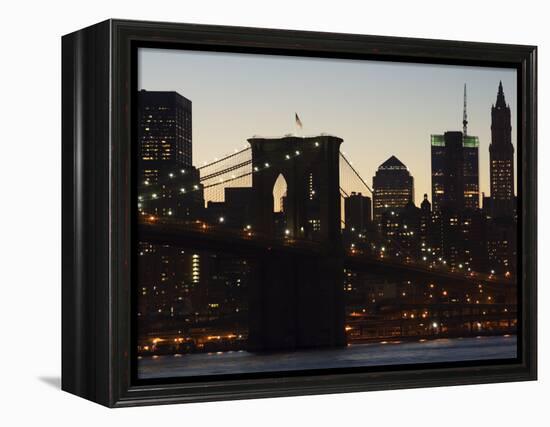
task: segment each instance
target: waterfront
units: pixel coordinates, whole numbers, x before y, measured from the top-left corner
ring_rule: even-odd
[[[234,374],[333,368],[381,366],[428,363],[504,359],[515,358],[517,354],[517,337],[513,335],[467,338],[439,339],[411,342],[392,341],[366,344],[353,344],[343,348],[334,349],[256,354],[243,351],[234,351],[210,353],[143,357],[138,359],[138,378],[144,379],[229,374]]]

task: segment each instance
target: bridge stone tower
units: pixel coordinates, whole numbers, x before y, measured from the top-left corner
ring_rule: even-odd
[[[252,178],[254,230],[267,237],[278,238],[274,222],[274,212],[273,188],[280,174],[287,183],[284,211],[286,232],[284,238],[288,239],[290,248],[276,253],[268,251],[260,257],[257,270],[257,279],[251,287],[249,307],[250,316],[249,348],[254,351],[268,351],[288,349],[339,346],[345,345],[343,278],[343,251],[341,243],[341,222],[339,172],[339,148],[343,140],[335,136],[322,135],[315,137],[252,138],[248,140],[251,146],[254,171]],[[316,251],[292,248],[292,241],[310,242]]]

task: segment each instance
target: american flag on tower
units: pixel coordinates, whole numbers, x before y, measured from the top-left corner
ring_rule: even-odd
[[[301,121],[297,113],[295,113],[295,118],[296,124],[301,130],[303,126]]]

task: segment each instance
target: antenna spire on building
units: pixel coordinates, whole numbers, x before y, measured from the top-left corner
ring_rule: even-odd
[[[468,123],[467,116],[467,91],[466,84],[464,84],[464,95],[463,114],[463,135],[466,136],[467,134],[467,127]]]

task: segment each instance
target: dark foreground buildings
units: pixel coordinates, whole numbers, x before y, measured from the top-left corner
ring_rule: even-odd
[[[467,134],[467,120],[462,132],[454,131],[431,136],[432,194],[431,221],[423,220],[423,232],[426,236],[426,244],[430,246],[432,255],[442,259],[452,267],[459,269],[470,269],[476,271],[515,272],[516,239],[513,158],[514,151],[511,140],[510,110],[505,101],[502,83],[498,87],[497,102],[492,108],[492,138],[489,150],[490,154],[490,176],[491,196],[483,199],[483,207],[479,203],[479,138]]]
[[[138,215],[152,219],[160,217],[190,221],[201,217],[204,207],[203,193],[199,183],[199,171],[192,166],[192,102],[176,92],[155,92],[142,90],[137,95],[138,143],[137,175],[138,187]],[[208,312],[198,307],[206,307],[212,303],[199,288],[201,278],[206,276],[208,257],[201,253],[165,245],[153,244],[138,237],[138,313],[139,317],[138,328],[141,337],[160,329],[169,330],[179,330],[187,323],[201,320]],[[181,185],[178,189],[168,184],[176,175]],[[180,191],[186,187],[190,190],[196,185],[196,191]]]
[[[302,244],[306,241],[325,242],[333,251],[325,257],[273,251],[235,256],[139,241],[139,329],[141,354],[153,354],[244,349],[272,350],[341,345],[361,328],[359,336],[373,338],[395,334],[432,334],[442,332],[437,313],[431,313],[431,304],[455,302],[468,296],[443,292],[436,295],[430,283],[418,284],[404,276],[391,278],[373,275],[343,265],[341,248],[352,254],[354,249],[380,257],[398,257],[404,262],[425,263],[429,268],[443,264],[457,270],[515,274],[516,240],[513,151],[509,110],[501,84],[492,114],[492,138],[490,148],[491,194],[480,207],[479,180],[479,139],[462,131],[431,136],[432,186],[431,204],[427,194],[418,208],[414,203],[414,179],[404,164],[394,155],[381,164],[373,178],[373,198],[354,192],[340,196],[337,175],[340,138],[325,136],[310,138],[251,138],[253,171],[251,187],[223,187],[223,196],[205,204],[199,171],[192,166],[191,129],[191,102],[173,92],[139,92],[139,139],[138,186],[145,194],[157,196],[139,202],[140,215],[185,223],[197,223],[222,234],[232,230],[271,242],[275,239]],[[395,309],[395,302],[407,304],[414,300],[424,306],[423,310]],[[178,183],[190,192],[175,191],[169,184],[172,174],[178,174]],[[277,181],[284,181],[285,192],[274,192]],[[433,319],[420,329],[415,319]],[[480,332],[472,323],[466,333]],[[281,201],[279,209],[273,198]]]

